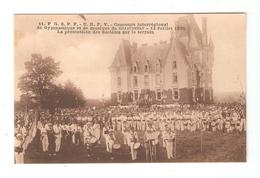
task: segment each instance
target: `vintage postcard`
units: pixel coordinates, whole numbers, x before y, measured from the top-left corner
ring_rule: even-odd
[[[14,134],[14,163],[133,163],[156,162],[246,162],[246,74],[245,70],[246,56],[245,36],[246,22],[246,15],[241,13],[203,14],[66,14],[14,14],[15,89]]]

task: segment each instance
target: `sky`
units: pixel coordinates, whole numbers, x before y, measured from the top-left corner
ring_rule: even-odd
[[[153,35],[77,35],[66,35],[58,34],[54,31],[42,31],[36,30],[38,22],[80,22],[85,21],[80,16],[76,15],[15,15],[15,31],[14,52],[15,60],[14,64],[15,78],[15,99],[18,100],[21,93],[17,87],[18,79],[25,71],[24,66],[24,62],[30,60],[31,54],[36,53],[42,54],[43,57],[52,56],[55,60],[60,62],[63,73],[55,82],[62,83],[69,80],[81,88],[86,98],[101,98],[104,93],[105,98],[110,98],[110,75],[108,67],[111,65],[112,61],[122,39],[126,39],[131,42],[137,42],[139,46],[144,43],[151,44],[158,43],[162,40],[170,41],[170,31],[158,31]],[[201,17],[207,17],[208,31],[208,38],[211,38],[215,47],[215,57],[213,69],[213,84],[214,92],[220,93],[223,92],[240,92],[246,88],[246,73],[245,69],[246,61],[245,35],[246,23],[245,15],[239,14],[195,14],[194,17],[201,28]],[[86,15],[86,22],[106,22],[113,23],[150,22],[167,23],[172,27],[177,19],[186,14],[161,14],[153,15]]]

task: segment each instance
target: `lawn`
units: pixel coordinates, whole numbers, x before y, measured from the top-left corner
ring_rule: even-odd
[[[246,162],[246,133],[234,133],[206,132],[199,132],[177,132],[177,138],[176,157],[172,160],[168,161],[166,158],[166,153],[165,148],[161,147],[162,143],[160,141],[160,146],[158,152],[158,162]],[[109,154],[105,150],[104,138],[101,138],[101,144],[95,146],[93,155],[92,157],[88,157],[85,149],[81,147],[72,147],[69,151],[60,153],[55,156],[49,156],[38,151],[36,149],[35,141],[31,144],[25,157],[25,163],[96,163],[100,162],[105,163],[114,162],[112,163],[128,162],[132,162],[129,148],[126,146],[122,146],[122,148],[114,153],[115,160],[111,160]],[[143,148],[139,148],[139,158],[136,162],[145,162],[145,153]],[[116,136],[119,142],[123,144],[123,137],[121,133],[117,132]],[[142,136],[143,134],[139,132],[139,135]]]

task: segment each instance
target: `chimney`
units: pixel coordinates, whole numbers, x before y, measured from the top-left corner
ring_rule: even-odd
[[[207,45],[207,40],[208,42],[207,37],[207,17],[202,17],[202,44],[203,46]]]

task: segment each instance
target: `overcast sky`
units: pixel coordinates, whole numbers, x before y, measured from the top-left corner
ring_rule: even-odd
[[[43,57],[52,56],[56,61],[60,61],[63,74],[58,78],[57,83],[62,83],[67,80],[71,80],[75,84],[80,87],[87,98],[100,98],[104,93],[105,97],[110,97],[110,74],[108,68],[111,64],[120,42],[123,38],[139,44],[146,43],[150,44],[157,43],[161,40],[165,40],[169,41],[170,35],[170,31],[165,31],[157,32],[153,35],[63,35],[48,31],[36,31],[37,22],[53,22],[57,21],[72,22],[82,22],[83,20],[80,16],[76,15],[65,16],[35,15],[15,15],[15,99],[19,99],[21,93],[17,87],[18,79],[25,71],[24,66],[24,62],[30,60],[31,53],[40,53]],[[213,86],[215,92],[240,92],[242,89],[245,90],[245,33],[245,16],[237,14],[213,14],[207,15],[205,14],[193,15],[201,28],[201,16],[207,16],[208,22],[208,36],[211,37],[215,46],[215,58],[213,70]],[[110,15],[106,16],[98,15],[86,16],[87,21],[100,22],[158,22],[163,23],[168,22],[170,26],[174,26],[174,22],[182,15],[168,15],[162,14],[160,15]]]

